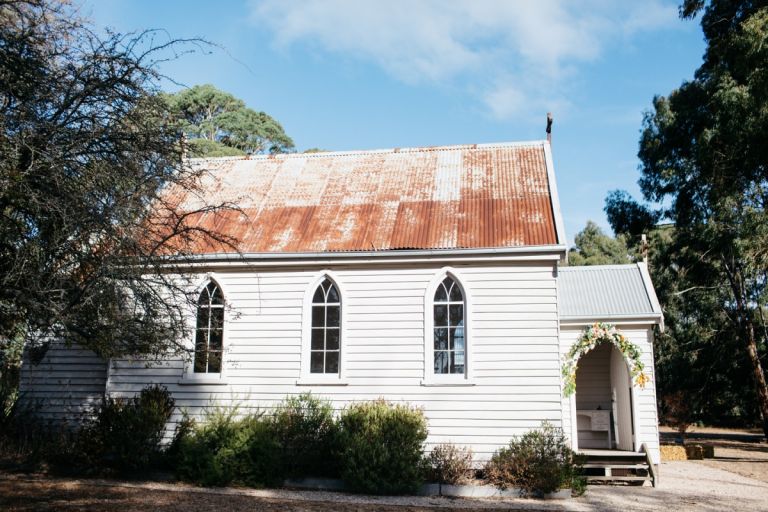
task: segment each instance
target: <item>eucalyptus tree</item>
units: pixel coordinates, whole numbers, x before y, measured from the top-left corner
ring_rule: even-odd
[[[768,147],[765,143],[768,123],[768,1],[685,0],[680,10],[682,18],[690,19],[700,15],[707,46],[703,62],[693,77],[668,95],[654,97],[653,108],[644,118],[639,154],[642,176],[639,183],[644,197],[652,206],[639,205],[623,196],[609,196],[607,210],[615,228],[637,227],[649,219],[659,218],[674,222],[674,252],[688,284],[682,292],[694,301],[696,291],[707,290],[707,300],[715,297],[720,312],[718,316],[740,348],[740,353],[727,355],[735,359],[743,356],[753,383],[755,401],[762,417],[764,431],[768,436],[768,388],[761,358],[765,356],[767,331],[765,320],[768,278]]]

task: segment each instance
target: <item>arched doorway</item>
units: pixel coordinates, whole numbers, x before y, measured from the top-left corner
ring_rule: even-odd
[[[628,451],[635,451],[632,394],[632,383],[627,362],[619,350],[612,343],[602,343],[579,359],[576,374],[576,397],[578,449],[608,449]]]

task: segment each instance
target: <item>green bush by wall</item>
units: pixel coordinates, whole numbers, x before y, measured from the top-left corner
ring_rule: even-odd
[[[342,414],[340,418],[341,474],[344,481],[353,491],[377,494],[403,494],[415,492],[422,481],[423,469],[423,444],[427,436],[427,422],[421,410],[404,405],[394,405],[383,400],[352,404]]]

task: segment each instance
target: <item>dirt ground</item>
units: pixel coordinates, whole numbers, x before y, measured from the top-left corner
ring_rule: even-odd
[[[765,441],[761,431],[753,430],[747,430],[695,427],[687,436],[687,442],[715,446],[715,458],[694,462],[704,465],[728,471],[768,483],[768,445]],[[675,432],[668,428],[662,427],[661,432],[662,441],[672,442],[676,436]]]
[[[0,474],[0,511],[81,511],[90,512],[111,510],[132,511],[191,512],[212,510],[281,512],[288,511],[310,512],[329,511],[352,512],[459,512],[530,510],[542,511],[609,512],[659,511],[712,512],[726,510],[730,512],[763,512],[768,509],[768,483],[696,462],[665,462],[661,467],[661,480],[658,487],[612,486],[590,486],[586,496],[567,500],[540,501],[504,498],[499,500],[457,499],[430,497],[378,497],[314,491],[231,489],[207,489],[178,484],[127,482],[95,480],[54,479],[42,476]]]
[[[17,476],[0,474],[0,510],[11,512],[83,511],[91,512],[107,510],[177,512],[220,511],[309,512],[329,511],[348,512],[475,512],[479,509],[489,512],[510,510],[510,504],[490,501],[416,497],[377,497],[348,495],[330,492],[232,489],[204,489],[175,484],[109,482],[101,480],[77,480],[55,479],[38,476]],[[536,510],[553,510],[533,500],[521,500],[513,509]]]
[[[660,480],[658,487],[614,486],[598,485],[589,487],[586,496],[575,499],[544,501],[505,498],[500,500],[458,499],[431,497],[376,497],[317,491],[233,489],[208,489],[173,483],[62,479],[39,475],[3,473],[0,469],[0,511],[79,511],[90,512],[110,510],[132,511],[191,512],[212,510],[281,512],[286,511],[312,512],[327,511],[352,512],[448,512],[531,510],[564,511],[650,511],[654,510],[751,512],[768,510],[768,446],[759,434],[754,432],[701,429],[690,435],[691,442],[714,445],[716,458],[702,461],[664,462],[660,468]],[[662,430],[662,439],[671,440],[675,435],[668,430]]]

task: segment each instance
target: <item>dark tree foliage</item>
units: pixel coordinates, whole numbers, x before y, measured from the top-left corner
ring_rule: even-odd
[[[642,164],[640,186],[645,199],[660,206],[652,213],[675,224],[668,244],[664,246],[669,260],[656,280],[663,281],[665,272],[673,272],[669,286],[678,288],[674,295],[665,290],[667,323],[673,327],[667,337],[671,354],[678,353],[679,373],[674,376],[684,382],[687,375],[696,374],[697,382],[688,382],[690,395],[705,389],[713,390],[727,403],[729,390],[735,389],[746,375],[752,380],[751,392],[740,387],[741,394],[750,397],[754,405],[747,409],[759,412],[768,436],[768,388],[762,362],[766,352],[766,326],[765,319],[768,266],[768,146],[765,142],[768,120],[768,1],[686,0],[681,7],[681,15],[689,19],[701,14],[701,23],[707,43],[704,61],[693,78],[665,97],[656,97],[644,120],[639,155]],[[620,231],[643,225],[648,208],[614,195],[606,205],[613,227]],[[725,357],[733,367],[717,360]]]
[[[759,416],[748,359],[743,349],[743,343],[733,332],[729,309],[722,306],[729,301],[728,290],[721,286],[705,284],[712,269],[710,265],[703,264],[699,253],[681,245],[677,239],[675,226],[663,225],[649,231],[649,268],[659,300],[664,308],[665,328],[663,332],[656,332],[654,347],[657,393],[662,421],[667,413],[666,397],[683,395],[695,421],[724,426],[753,425]]]
[[[197,212],[180,212],[160,194],[164,187],[177,187],[195,192],[205,171],[182,163],[180,137],[172,122],[165,102],[159,97],[157,63],[178,54],[189,41],[156,42],[157,33],[97,35],[67,4],[49,0],[0,0],[0,261],[0,338],[7,340],[23,335],[29,344],[44,343],[55,338],[89,347],[105,356],[128,353],[164,354],[169,350],[181,350],[180,339],[186,332],[185,315],[195,298],[186,296],[187,285],[179,275],[190,245],[203,239],[209,244],[232,246],[232,239],[195,228],[188,220],[200,211],[215,214],[230,205],[205,205]],[[173,252],[177,259],[160,258]]]
[[[660,212],[655,212],[645,205],[639,204],[633,200],[629,194],[623,191],[616,190],[610,193],[606,199],[606,205],[605,209],[608,220],[615,232],[636,237],[651,230],[659,220],[661,216]]]

